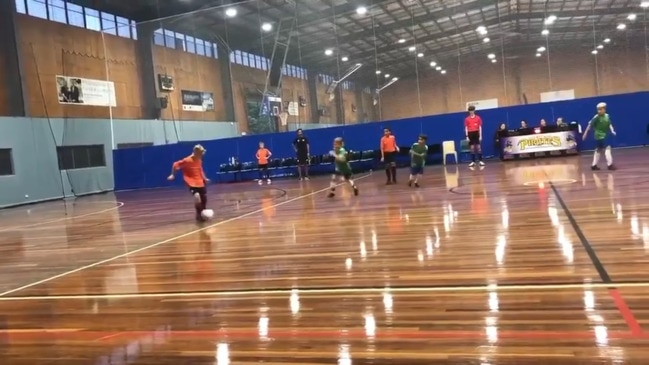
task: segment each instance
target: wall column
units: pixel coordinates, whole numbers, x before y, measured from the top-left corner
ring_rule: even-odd
[[[364,104],[363,91],[363,87],[359,85],[361,84],[356,84],[355,95],[355,102],[357,119],[358,123],[362,123],[367,122],[365,115],[365,111],[366,109]]]
[[[218,60],[220,67],[220,74],[223,97],[226,121],[237,122],[235,116],[234,93],[229,51],[226,47],[224,47],[219,43],[217,43]]]
[[[336,123],[345,125],[345,121],[344,98],[344,91],[342,83],[336,87],[335,93],[336,95],[334,101],[335,106],[336,110]]]
[[[158,97],[153,52],[153,34],[157,27],[152,23],[144,23],[142,24],[137,24],[137,29],[138,39],[136,45],[136,51],[139,75],[139,79],[142,99],[142,119],[158,119],[160,116],[160,105]]]
[[[318,80],[318,73],[308,70],[307,71],[308,97],[308,104],[310,120],[307,120],[307,123],[319,123],[320,117],[318,106],[317,84]]]
[[[22,71],[17,34],[16,14],[15,1],[6,1],[0,1],[0,41],[0,56],[2,60],[1,64],[5,66],[4,76],[0,80],[0,86],[11,91],[7,92],[7,100],[0,100],[0,102],[6,103],[7,109],[7,113],[11,116],[26,116],[25,90],[22,81]]]

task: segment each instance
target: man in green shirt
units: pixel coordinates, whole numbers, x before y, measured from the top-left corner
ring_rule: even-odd
[[[610,144],[607,138],[609,134],[616,135],[616,134],[609,116],[606,112],[607,103],[601,103],[597,104],[597,114],[592,118],[583,134],[583,140],[585,140],[591,128],[594,130],[594,136],[597,144],[597,148],[594,154],[592,166],[592,170],[600,170],[598,164],[602,153],[604,153],[607,164],[609,170],[615,170],[612,157]]]
[[[348,154],[344,147],[344,141],[340,136],[334,139],[333,149],[329,154],[334,157],[335,170],[335,174],[333,174],[330,184],[330,192],[327,196],[331,198],[335,196],[336,185],[336,178],[339,177],[341,181],[345,181],[353,188],[354,195],[358,195],[359,191],[352,179],[352,170],[348,160]]]
[[[427,137],[424,135],[420,135],[417,142],[413,144],[410,150],[411,162],[411,171],[409,180],[408,185],[412,187],[413,183],[415,187],[419,187],[418,180],[423,174],[428,148],[427,143]]]

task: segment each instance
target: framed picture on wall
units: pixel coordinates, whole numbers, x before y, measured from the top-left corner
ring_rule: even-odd
[[[185,111],[193,111],[200,112],[215,111],[215,104],[214,100],[213,93],[207,92],[191,91],[185,90],[181,90],[182,102],[182,109]]]
[[[174,86],[173,79],[170,75],[162,74],[158,74],[158,79],[159,87],[161,91],[166,92],[172,91],[174,90]]]

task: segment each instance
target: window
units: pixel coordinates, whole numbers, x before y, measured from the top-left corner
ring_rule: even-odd
[[[83,28],[85,28],[85,22],[83,12],[83,8],[77,4],[67,3],[67,9],[68,23],[71,25]]]
[[[108,34],[117,35],[117,28],[115,19],[115,15],[113,15],[109,13],[102,12],[101,14],[101,18],[102,30]]]
[[[165,46],[169,48],[175,48],[175,33],[172,31],[167,30],[163,30],[165,42]]]
[[[12,155],[12,149],[0,149],[0,176],[14,175]]]
[[[48,0],[48,11],[49,19],[53,21],[62,23],[67,24],[67,20],[65,7],[66,5],[63,0]]]
[[[121,37],[127,38],[131,38],[129,20],[125,18],[117,16],[116,18],[117,28],[117,35]]]
[[[204,41],[200,39],[196,39],[196,53],[200,55],[205,56],[205,46]]]
[[[45,0],[27,0],[27,13],[32,16],[44,19],[47,19],[47,9],[45,4]]]
[[[97,167],[105,167],[105,162],[104,145],[87,145],[85,146],[65,146],[57,147],[57,151],[59,167],[60,170],[66,170]]]
[[[131,29],[132,39],[137,40],[137,25],[135,21],[131,21]]]
[[[158,29],[154,31],[154,33],[153,40],[155,45],[163,46],[165,45],[164,38],[163,30],[162,29]]]
[[[19,13],[23,14],[27,14],[27,8],[26,10],[25,0],[15,0],[16,11]]]
[[[235,63],[238,64],[242,64],[242,58],[241,51],[237,51],[239,50],[235,51]]]
[[[205,44],[205,50],[206,56],[211,58],[214,57],[212,51],[213,51],[213,47],[212,47],[211,43],[206,41]]]
[[[99,11],[87,8],[85,8],[85,14],[86,28],[91,30],[100,31],[101,31],[101,24],[99,16]]]
[[[196,53],[195,39],[193,37],[189,36],[186,37],[187,47],[187,52],[192,53]]]
[[[249,62],[249,58],[247,53],[246,52],[242,52],[242,64],[249,67],[251,66]],[[254,67],[254,64],[253,65]]]
[[[182,33],[175,33],[175,48],[186,52],[186,48],[184,36]]]
[[[214,58],[218,58],[218,47],[216,43],[214,44],[213,45],[213,50]]]

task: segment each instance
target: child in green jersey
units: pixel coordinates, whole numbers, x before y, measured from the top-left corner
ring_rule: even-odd
[[[352,179],[352,170],[348,160],[347,152],[344,147],[344,140],[340,137],[334,138],[333,147],[334,148],[330,153],[334,158],[335,170],[335,174],[333,174],[330,184],[330,192],[327,197],[335,197],[336,182],[336,178],[339,177],[341,181],[345,181],[353,188],[354,195],[358,195],[359,191]]]
[[[604,154],[609,170],[615,170],[612,157],[610,144],[607,138],[609,134],[616,135],[616,134],[609,116],[606,112],[607,103],[601,103],[597,104],[597,114],[592,118],[583,134],[583,140],[585,140],[591,128],[594,130],[594,136],[597,144],[597,148],[594,153],[592,166],[592,170],[599,170],[598,163],[602,153]]]
[[[427,137],[424,135],[420,135],[417,142],[413,144],[410,150],[411,162],[411,171],[408,184],[410,186],[414,185],[415,187],[419,187],[418,180],[423,174],[428,148],[427,143],[426,145]]]

